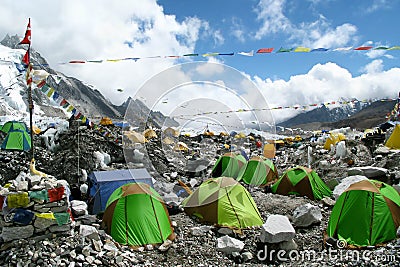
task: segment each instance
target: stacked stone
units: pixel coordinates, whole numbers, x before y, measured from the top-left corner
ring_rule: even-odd
[[[15,240],[25,239],[39,236],[48,237],[61,234],[70,234],[72,221],[70,215],[69,192],[69,184],[64,180],[58,180],[51,176],[44,176],[26,174],[21,172],[17,178],[0,188],[0,229],[1,233],[0,237],[3,242],[9,242]]]

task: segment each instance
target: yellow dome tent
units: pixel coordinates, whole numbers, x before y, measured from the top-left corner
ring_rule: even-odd
[[[136,143],[140,143],[142,144],[148,142],[148,140],[141,134],[135,131],[125,131],[124,133],[124,137],[128,138],[131,142]]]
[[[386,141],[385,146],[390,148],[393,149],[400,149],[400,124],[397,124],[394,129],[388,140]]]
[[[146,129],[143,133],[144,137],[148,139],[156,138],[158,137],[156,133],[153,129]]]
[[[330,134],[326,141],[324,145],[324,149],[329,150],[330,150],[331,146],[332,145],[336,145],[337,143],[346,139],[345,135],[342,133],[330,133]]]
[[[178,137],[179,135],[179,130],[176,129],[171,127],[166,128],[163,132],[164,135],[171,137]]]
[[[185,143],[181,142],[179,142],[175,145],[174,150],[177,151],[186,151],[184,152],[188,151],[189,148],[188,147]]]
[[[167,145],[170,145],[174,143],[174,140],[170,137],[166,137],[163,139],[163,143]]]
[[[99,124],[103,126],[112,125],[113,125],[113,124],[112,120],[108,117],[103,117],[100,121],[100,122]]]

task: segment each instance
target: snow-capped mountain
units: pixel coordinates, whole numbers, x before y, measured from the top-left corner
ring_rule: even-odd
[[[61,97],[65,99],[84,115],[90,119],[94,118],[98,120],[105,116],[122,120],[130,101],[135,101],[140,107],[136,115],[145,118],[150,113],[149,121],[158,127],[162,126],[167,119],[170,125],[178,126],[177,122],[165,117],[164,115],[158,112],[152,112],[139,100],[134,100],[129,97],[122,105],[118,106],[114,105],[107,99],[95,88],[75,78],[67,76],[50,68],[47,62],[38,52],[31,48],[31,63],[33,63],[35,70],[39,66],[50,74],[46,80],[46,84],[55,89]],[[11,118],[26,120],[28,116],[28,101],[26,79],[26,72],[21,63],[26,50],[18,44],[21,38],[16,35],[10,37],[8,34],[0,43],[0,116],[13,117]],[[56,117],[67,118],[72,114],[64,109],[52,99],[49,99],[40,89],[33,85],[32,96],[34,103],[34,115],[40,119],[44,117]]]

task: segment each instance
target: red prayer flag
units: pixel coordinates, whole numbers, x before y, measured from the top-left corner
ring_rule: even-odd
[[[62,99],[62,100],[59,105],[62,106],[66,104],[67,102],[67,100],[66,99]]]
[[[361,46],[354,49],[355,50],[369,50],[373,47],[371,46]]]
[[[256,53],[270,53],[275,49],[273,48],[260,48],[262,49],[258,49]]]
[[[43,87],[46,83],[46,80],[43,80],[41,81],[37,84],[38,89],[39,88]]]
[[[29,44],[30,46],[31,42],[31,33],[30,18],[29,19],[27,27],[24,38],[19,44]]]
[[[30,61],[29,52],[29,50],[27,50],[22,60],[22,61],[25,65],[29,65]]]
[[[62,199],[64,195],[65,188],[63,186],[61,187],[52,189],[48,189],[48,192],[49,202],[53,202],[58,201]]]

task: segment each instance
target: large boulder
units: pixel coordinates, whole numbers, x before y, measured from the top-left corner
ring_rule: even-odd
[[[13,240],[22,239],[27,239],[33,236],[34,232],[34,227],[31,225],[26,225],[28,226],[16,227],[4,227],[2,230],[1,237],[3,238],[4,242],[8,242]]]
[[[295,237],[295,230],[287,217],[282,215],[270,215],[267,219],[266,223],[262,226],[261,230],[260,241],[266,243],[278,243],[284,241],[289,241]]]

